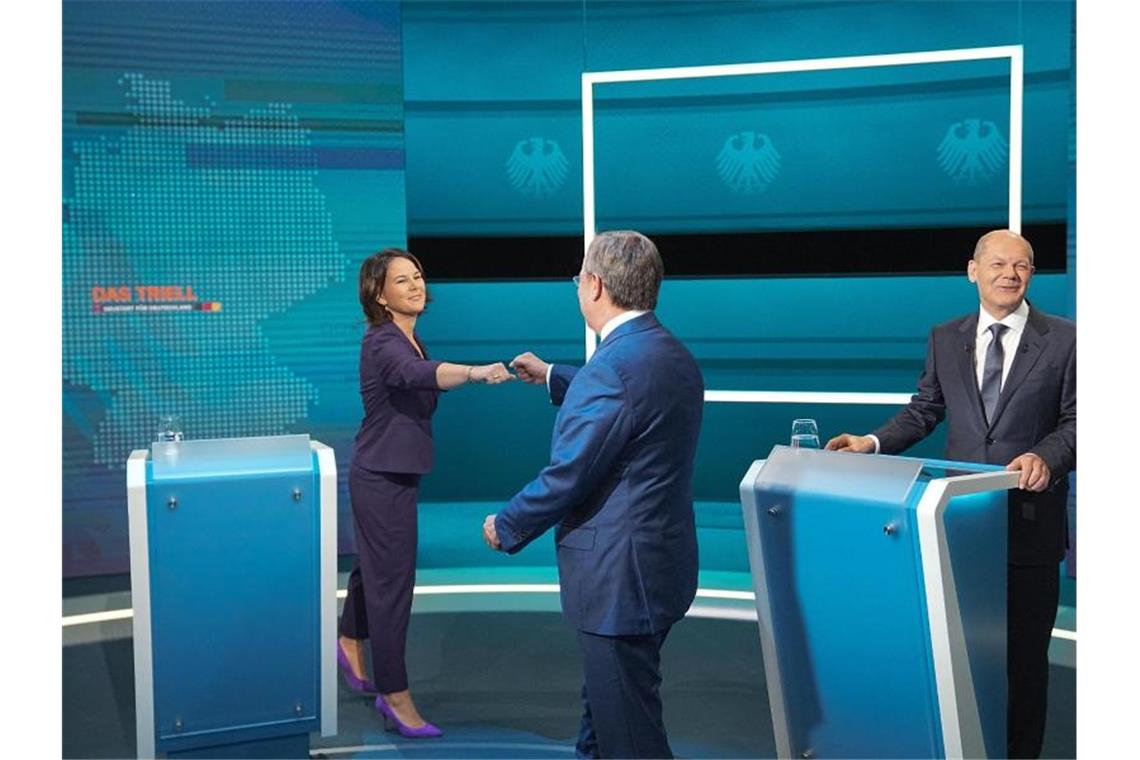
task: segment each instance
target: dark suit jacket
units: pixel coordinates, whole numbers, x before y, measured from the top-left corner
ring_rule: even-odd
[[[703,407],[703,380],[692,355],[650,312],[616,327],[581,370],[555,364],[550,381],[551,398],[560,408],[555,423],[550,464],[497,515],[496,529],[504,550],[514,554],[557,522],[556,540],[563,612],[569,623],[582,631],[609,636],[657,633],[682,618],[694,599],[697,583],[697,549],[692,490],[693,462]]]
[[[431,417],[436,408],[440,391],[436,379],[436,369],[441,362],[421,358],[402,331],[392,321],[369,327],[362,340],[360,359],[360,388],[364,409],[364,417],[354,441],[352,465],[376,472],[409,473],[423,474],[431,470],[433,462],[433,445],[431,429]],[[416,342],[426,358],[427,353],[416,335]]]
[[[911,402],[884,426],[873,432],[880,440],[881,454],[899,453],[925,437],[948,415],[950,428],[944,457],[953,460],[1004,465],[1027,451],[1039,455],[1051,469],[1052,481],[1046,492],[1034,493],[1018,490],[1010,491],[1009,528],[1009,561],[1015,564],[1042,564],[1060,561],[1067,545],[1067,476],[1076,466],[1076,334],[1074,322],[1042,313],[1030,306],[1027,323],[996,408],[993,420],[987,426],[976,378],[974,358],[978,312],[937,326],[931,331],[923,374]]]

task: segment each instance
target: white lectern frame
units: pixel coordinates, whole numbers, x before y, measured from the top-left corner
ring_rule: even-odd
[[[127,463],[127,492],[129,528],[133,653],[135,677],[136,736],[136,758],[154,758],[156,753],[149,554],[146,487],[146,468],[149,450],[132,450]],[[335,657],[337,614],[337,474],[334,450],[326,444],[310,440],[310,450],[316,455],[320,488],[319,517],[319,651],[320,735],[326,737],[337,735],[338,715],[337,666]]]

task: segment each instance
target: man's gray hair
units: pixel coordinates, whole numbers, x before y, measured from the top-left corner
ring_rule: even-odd
[[[1032,263],[1034,259],[1034,252],[1032,246],[1026,238],[1019,234],[1008,229],[997,229],[986,233],[978,240],[972,257],[976,260],[982,255],[988,243],[999,238],[1014,239],[1021,243],[1027,252]]]
[[[629,310],[653,310],[656,306],[659,289],[664,275],[663,263],[655,244],[645,236],[635,231],[624,230],[599,233],[592,241],[585,256],[583,271],[593,273],[601,278],[615,306]]]

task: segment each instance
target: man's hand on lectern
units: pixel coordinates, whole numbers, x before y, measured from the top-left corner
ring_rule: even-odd
[[[1040,492],[1047,488],[1051,480],[1051,470],[1041,457],[1032,453],[1026,453],[1017,457],[1007,465],[1006,470],[1020,471],[1018,487],[1023,490]]]
[[[876,450],[874,440],[869,436],[859,436],[847,433],[843,433],[827,441],[825,448],[830,451],[847,451],[855,453],[872,453]]]

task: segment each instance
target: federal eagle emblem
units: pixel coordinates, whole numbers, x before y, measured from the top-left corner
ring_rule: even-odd
[[[543,197],[551,195],[563,185],[567,176],[568,162],[558,143],[541,137],[531,137],[518,142],[506,164],[508,178],[513,187],[525,195],[533,197]]]
[[[974,186],[989,182],[1008,158],[1008,144],[994,123],[971,117],[950,126],[938,148],[938,161],[941,168],[956,184]]]
[[[768,135],[752,131],[742,131],[728,137],[716,159],[718,173],[721,179],[734,193],[751,194],[765,190],[779,172],[781,157]]]

